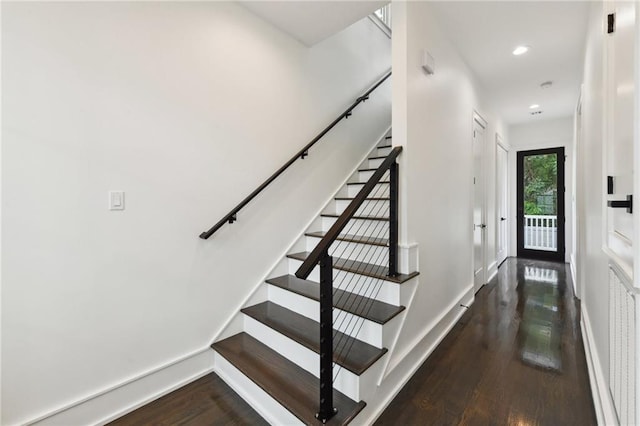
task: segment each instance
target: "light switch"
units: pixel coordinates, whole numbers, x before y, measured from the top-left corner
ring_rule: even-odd
[[[124,210],[124,191],[109,191],[109,210]]]

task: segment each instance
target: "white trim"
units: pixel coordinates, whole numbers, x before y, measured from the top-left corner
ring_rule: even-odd
[[[409,274],[415,271],[419,271],[419,255],[418,244],[415,242],[407,244],[399,243],[398,242],[399,272]]]
[[[510,229],[508,220],[509,216],[510,198],[509,171],[509,158],[510,146],[504,142],[502,137],[497,131],[495,134],[495,146],[494,150],[495,166],[496,173],[495,174],[495,230],[494,234],[495,248],[495,254],[496,262],[502,263],[509,255],[510,237],[509,233]],[[499,149],[503,149],[506,153],[506,162],[504,166],[505,168],[506,180],[504,183],[505,187],[506,205],[507,212],[505,214],[507,219],[505,240],[506,240],[504,251],[505,255],[503,259],[498,259],[498,254],[499,236],[501,223],[500,206],[501,201],[498,196],[499,192],[500,180],[497,171],[498,155]]]
[[[389,348],[384,360],[384,365],[376,385],[380,386],[384,380],[396,366],[389,367],[392,358],[395,352],[396,346],[402,331],[404,329],[404,325],[408,315],[407,314],[413,305],[413,303],[420,281],[419,282],[420,275],[414,277],[411,281],[415,281],[412,293],[406,307],[401,314],[401,322],[397,330],[392,343]]]
[[[488,122],[478,113],[476,109],[473,109],[473,116],[471,132],[471,150],[473,159],[475,145],[475,122],[484,130],[482,142],[480,164],[482,177],[480,181],[482,194],[481,219],[481,223],[486,225],[488,217],[488,193],[487,146],[487,140]],[[478,290],[488,282],[488,228],[486,227],[481,232],[482,261],[481,261],[483,269],[482,276],[482,282]],[[475,286],[475,255],[474,244],[472,244],[472,260],[471,269]],[[472,183],[471,198],[471,206],[475,205],[475,188]],[[473,211],[471,213],[471,223],[474,224]],[[474,233],[473,229],[471,236],[473,243]],[[476,227],[472,225],[472,229]]]
[[[577,292],[577,277],[576,264],[576,260],[575,253],[570,254],[570,269],[571,277],[573,285],[574,293],[578,299],[580,298]]]
[[[387,36],[390,40],[392,37],[392,32],[390,28],[379,18],[375,14],[371,14],[367,17]]]
[[[164,365],[153,368],[142,374],[130,378],[118,384],[109,387],[78,400],[60,407],[22,423],[28,426],[35,423],[50,424],[83,424],[90,425],[105,424],[205,375],[213,371],[213,352],[210,348],[206,347],[176,359]],[[148,388],[161,389],[150,392]]]
[[[632,292],[634,294],[640,293],[640,289],[629,285],[628,283],[633,283],[634,272],[630,265],[618,256],[615,252],[610,249],[605,245],[603,245],[602,248],[603,253],[607,256],[610,264],[616,267],[616,269],[621,275],[624,279],[620,281],[623,282],[628,291]]]
[[[586,305],[582,305],[581,316],[581,321],[580,323],[583,337],[585,354],[588,370],[593,401],[596,413],[597,421],[598,425],[616,425],[618,424],[614,406],[610,394],[607,383],[597,351],[594,345],[594,339]]]

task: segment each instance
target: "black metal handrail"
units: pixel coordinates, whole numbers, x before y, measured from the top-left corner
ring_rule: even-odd
[[[322,254],[326,252],[358,210],[376,185],[382,177],[395,163],[397,157],[403,149],[399,146],[393,148],[391,152],[382,163],[333,225],[295,273],[298,278],[306,279],[321,259]],[[393,234],[394,228],[392,225],[390,237],[390,249],[394,250],[393,243],[394,236]],[[389,271],[390,275],[397,275],[397,270],[391,271],[395,268],[390,265]],[[397,171],[392,171],[391,175],[391,179],[397,177]],[[394,191],[394,185],[391,185],[390,191]],[[395,238],[397,246],[397,233]],[[395,218],[391,217],[392,221]]]
[[[270,184],[290,166],[298,159],[304,159],[308,154],[309,149],[313,146],[344,118],[348,118],[359,104],[369,99],[369,95],[391,76],[391,71],[389,71],[361,96],[356,99],[353,104],[324,129],[304,147],[299,151],[279,169],[274,173],[255,190],[251,193],[210,229],[201,233],[199,237],[206,240],[226,223],[234,223],[237,219],[237,213]]]

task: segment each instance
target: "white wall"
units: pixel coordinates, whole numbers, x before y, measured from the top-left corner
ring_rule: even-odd
[[[401,164],[401,241],[407,244],[418,243],[420,282],[396,349],[401,352],[417,342],[429,328],[429,324],[436,320],[472,286],[473,224],[473,164],[472,147],[474,110],[489,123],[486,132],[485,167],[487,202],[488,265],[495,264],[495,131],[506,137],[500,121],[487,106],[482,89],[438,23],[428,2],[394,3],[394,74],[406,73],[406,81],[394,78],[393,113],[394,144],[404,145]],[[436,65],[435,74],[427,75],[421,68],[422,49],[427,48],[434,58]],[[404,41],[396,39],[402,25],[406,35],[406,53],[397,55],[395,47]],[[396,15],[403,5],[406,22],[396,25]],[[406,110],[406,120],[401,116]]]
[[[565,226],[565,240],[566,246],[565,261],[569,262],[573,250],[572,246],[573,238],[573,214],[572,210],[573,188],[573,149],[574,121],[572,117],[568,117],[536,121],[528,123],[509,126],[509,140],[511,147],[509,154],[509,180],[512,184],[510,188],[510,202],[509,233],[510,237],[509,256],[517,256],[517,198],[516,194],[517,188],[517,167],[516,163],[518,151],[523,151],[548,148],[564,147],[566,159],[565,164],[565,215],[566,219]]]
[[[2,8],[2,336],[2,425],[10,425],[34,419],[209,345],[212,338],[340,184],[361,157],[390,124],[390,80],[329,137],[240,213],[236,224],[226,226],[207,242],[196,238],[281,165],[390,67],[390,40],[367,19],[309,49],[233,3],[88,3],[3,3]],[[107,211],[107,190],[126,190],[126,211]]]

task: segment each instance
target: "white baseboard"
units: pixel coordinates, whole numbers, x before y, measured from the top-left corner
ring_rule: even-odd
[[[570,256],[570,270],[573,286],[574,291],[574,295],[579,298],[580,295],[578,294],[577,287],[577,282],[576,263],[576,259],[574,254],[572,253]]]
[[[208,347],[197,351],[121,383],[39,416],[22,424],[43,426],[48,425],[103,425],[120,417],[213,371],[214,352]]]
[[[617,417],[606,379],[599,358],[596,348],[594,346],[594,340],[587,310],[583,304],[581,312],[581,327],[588,370],[592,394],[598,425],[618,425]]]

